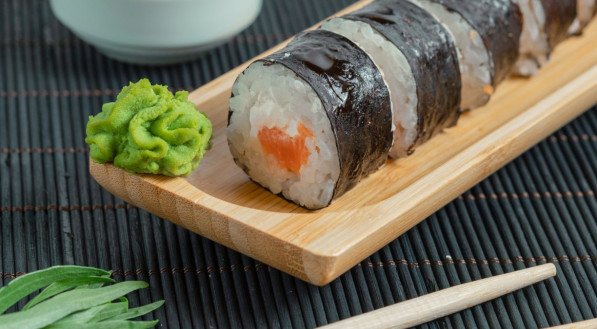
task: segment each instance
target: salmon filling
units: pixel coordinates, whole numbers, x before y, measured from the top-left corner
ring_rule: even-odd
[[[265,153],[272,156],[277,160],[278,166],[296,174],[300,174],[301,168],[307,163],[311,153],[306,144],[306,139],[315,137],[313,132],[308,128],[304,124],[300,123],[297,128],[298,132],[297,136],[289,136],[284,129],[276,127],[262,127],[258,133],[258,139]]]

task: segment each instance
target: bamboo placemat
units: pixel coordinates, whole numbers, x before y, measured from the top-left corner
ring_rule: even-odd
[[[315,327],[463,282],[550,262],[557,264],[558,277],[513,294],[429,324],[424,327],[538,328],[597,317],[597,110],[591,110],[369,258],[324,288],[312,286],[175,226],[109,195],[88,176],[88,151],[83,141],[86,117],[99,111],[101,104],[111,100],[123,84],[144,76],[177,89],[194,89],[352,2],[348,0],[265,0],[263,12],[255,24],[227,44],[191,63],[161,68],[131,66],[109,60],[73,36],[53,18],[46,0],[1,0],[0,5],[0,277],[2,286],[20,274],[55,264],[78,264],[114,269],[117,279],[144,279],[152,286],[131,299],[135,303],[165,298],[166,306],[152,315],[160,319],[164,328],[242,327]]]

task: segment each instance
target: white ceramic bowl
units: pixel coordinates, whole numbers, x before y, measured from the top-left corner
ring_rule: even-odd
[[[110,57],[127,62],[141,64],[170,64],[193,59],[204,51],[222,44],[247,27],[255,20],[261,8],[262,0],[50,0],[51,7],[57,18],[83,40],[95,46],[103,53]]]

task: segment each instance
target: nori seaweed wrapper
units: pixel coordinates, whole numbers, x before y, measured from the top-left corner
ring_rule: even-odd
[[[461,78],[456,48],[450,33],[429,13],[417,6],[407,1],[382,1],[373,2],[373,3],[355,12],[342,17],[349,20],[360,21],[368,24],[395,45],[405,56],[412,70],[416,84],[417,98],[418,134],[415,142],[408,151],[409,154],[413,152],[415,146],[421,144],[445,128],[455,125],[460,114]]]
[[[317,30],[300,34],[285,48],[261,60],[265,65],[280,64],[291,70],[310,85],[319,97],[330,121],[336,142],[340,167],[340,174],[335,186],[333,199],[345,193],[363,178],[375,171],[385,163],[393,140],[392,123],[392,114],[389,91],[378,68],[366,53],[349,40],[337,34],[327,31]]]
[[[544,9],[546,21],[545,30],[548,40],[550,48],[553,49],[558,44],[568,37],[568,31],[570,26],[576,18],[577,12],[577,7],[576,0],[540,0]]]
[[[492,81],[494,87],[507,77],[517,60],[518,56],[520,37],[522,30],[523,18],[519,6],[511,0],[472,0],[468,1],[460,0],[431,0],[445,6],[448,10],[453,11],[458,13],[479,33],[490,56],[492,67]]]

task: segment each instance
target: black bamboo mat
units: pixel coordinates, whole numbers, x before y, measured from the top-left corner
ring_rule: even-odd
[[[108,59],[72,35],[53,18],[46,0],[0,0],[0,286],[23,273],[57,264],[80,264],[112,269],[117,279],[140,279],[149,281],[152,287],[132,297],[134,303],[166,298],[166,305],[154,314],[164,328],[243,327],[280,327],[311,328],[464,282],[549,262],[557,264],[558,277],[507,296],[429,324],[424,328],[533,328],[597,318],[597,110],[591,110],[519,158],[326,287],[312,286],[160,219],[118,199],[101,189],[88,175],[88,152],[84,142],[84,129],[88,116],[99,111],[102,103],[111,100],[123,84],[142,77],[180,89],[195,89],[276,43],[351,3],[353,0],[266,0],[259,20],[235,39],[190,64],[158,68],[125,65]]]

